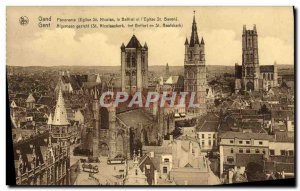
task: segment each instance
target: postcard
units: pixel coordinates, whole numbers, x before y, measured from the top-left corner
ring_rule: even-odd
[[[295,132],[294,13],[293,7],[96,7],[30,7],[8,6],[6,24],[7,52],[7,125],[6,129],[7,157],[7,184],[21,186],[61,185],[90,186],[162,186],[265,185],[286,184],[295,185]]]

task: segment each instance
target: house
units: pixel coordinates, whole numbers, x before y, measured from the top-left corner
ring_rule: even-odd
[[[207,159],[201,153],[201,149],[199,144],[196,139],[191,137],[185,136],[181,136],[180,139],[173,140],[172,137],[168,140],[164,140],[162,146],[143,146],[144,153],[150,153],[151,159],[154,165],[157,170],[158,179],[157,181],[159,186],[162,180],[166,180],[169,184],[184,185],[204,185],[208,183],[209,172],[208,168]]]
[[[219,121],[205,121],[197,127],[197,139],[198,139],[201,146],[201,150],[204,151],[210,151],[217,148],[217,144],[218,140],[217,138],[219,126],[220,126]]]
[[[220,176],[223,176],[223,173],[227,171],[228,169],[233,168],[233,169],[241,165],[237,161],[237,154],[244,154],[253,155],[263,154],[266,159],[269,155],[269,147],[270,141],[274,138],[266,133],[238,132],[227,131],[219,134],[219,141],[220,163]]]
[[[183,91],[184,81],[184,80],[183,76],[177,75],[172,76],[174,75],[170,76],[163,84],[164,84],[163,86],[163,90],[166,91],[170,91],[179,92]]]
[[[137,157],[134,153],[133,159],[133,163],[131,165],[129,162],[128,167],[127,174],[125,178],[124,185],[149,185],[147,181],[147,178],[145,174],[145,169],[143,172],[140,168],[139,166],[138,155]]]
[[[289,156],[294,157],[294,136],[294,132],[275,132],[274,137],[269,143],[269,155],[272,156],[284,156],[288,157]]]

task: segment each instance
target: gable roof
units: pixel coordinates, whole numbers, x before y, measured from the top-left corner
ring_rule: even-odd
[[[142,47],[139,41],[136,37],[137,36],[133,35],[126,47],[127,48],[141,48]]]
[[[26,99],[26,103],[32,103],[36,101],[32,94],[29,94],[28,98]]]
[[[199,128],[198,132],[217,132],[219,125],[219,121],[204,121],[204,123],[200,126],[197,127]]]

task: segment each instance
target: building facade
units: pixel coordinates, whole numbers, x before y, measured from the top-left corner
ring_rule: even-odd
[[[237,64],[235,66],[235,78],[236,76],[235,85],[235,92],[237,93],[241,91],[258,91],[267,90],[272,87],[278,87],[278,79],[277,64],[271,65],[260,65],[259,61],[258,48],[258,35],[257,30],[255,24],[252,30],[247,30],[245,25],[243,26],[242,43],[242,67]]]
[[[62,89],[60,88],[53,118],[52,117],[51,112],[48,119],[47,126],[49,129],[49,134],[47,130],[44,137],[43,134],[38,134],[29,140],[23,140],[15,145],[14,146],[18,160],[15,160],[16,176],[16,185],[70,185],[70,139],[72,138],[73,130],[67,118],[67,114],[62,93]],[[48,144],[48,146],[44,145]]]
[[[125,47],[124,42],[121,47],[121,87],[122,91],[132,92],[137,91],[142,91],[143,88],[147,89],[148,87],[148,47],[146,43],[142,46],[139,41],[136,37],[137,36],[133,35],[129,42]]]
[[[195,15],[194,15],[192,27],[192,31],[190,41],[189,43],[187,38],[185,44],[184,68],[184,91],[190,93],[195,92],[195,99],[194,103],[199,105],[199,107],[193,108],[188,108],[188,112],[196,113],[202,115],[206,113],[206,90],[207,82],[206,77],[205,54],[205,45],[203,37],[200,42],[198,37],[197,26],[195,19]]]
[[[219,135],[219,141],[220,163],[220,178],[224,172],[231,168],[233,169],[241,167],[238,160],[238,155],[248,155],[249,157],[253,155],[261,155],[267,159],[269,155],[269,144],[273,137],[265,133],[251,133],[235,132],[227,131],[229,132],[224,132]],[[243,166],[244,169],[247,166]]]

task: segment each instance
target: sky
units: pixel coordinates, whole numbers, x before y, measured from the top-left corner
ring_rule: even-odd
[[[258,33],[259,61],[261,65],[272,64],[276,61],[279,64],[294,64],[294,20],[292,7],[7,7],[7,64],[15,66],[56,66],[60,65],[95,66],[120,66],[120,47],[122,43],[127,44],[134,33],[142,45],[147,42],[149,53],[149,65],[163,65],[167,63],[171,66],[183,66],[184,56],[184,46],[185,38],[190,38],[194,9],[199,38],[203,37],[205,42],[206,65],[223,65],[232,66],[236,63],[241,64],[242,50],[242,30],[244,24],[250,30],[255,23]],[[183,28],[156,28],[152,29],[146,28],[105,29],[101,28],[95,29],[62,29],[56,28],[56,18],[90,18],[145,17],[158,17],[177,17],[178,22],[182,24]],[[51,16],[51,28],[38,28],[39,16],[46,17]],[[29,20],[28,25],[23,26],[18,23],[21,16],[27,16]]]

